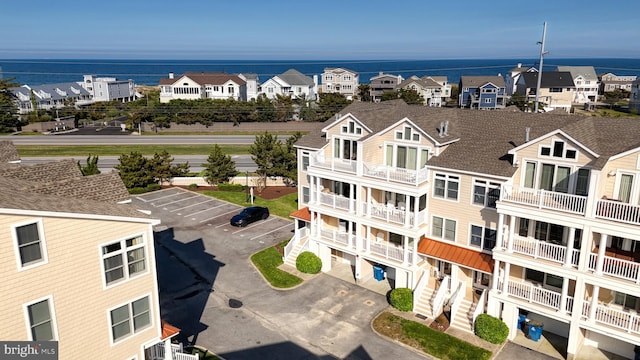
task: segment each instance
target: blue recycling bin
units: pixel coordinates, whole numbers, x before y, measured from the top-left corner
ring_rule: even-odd
[[[538,326],[537,324],[529,322],[528,325],[528,335],[530,339],[537,342],[540,338],[542,334],[543,328],[542,326]]]
[[[519,315],[517,325],[517,330],[524,329],[524,328],[526,321],[526,315]]]
[[[382,267],[378,266],[374,266],[373,268],[374,272],[374,279],[378,281],[382,281],[384,278],[384,271]]]

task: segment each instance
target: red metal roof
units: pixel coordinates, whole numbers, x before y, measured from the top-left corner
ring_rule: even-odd
[[[483,253],[469,249],[435,240],[423,237],[420,242],[418,248],[418,252],[432,257],[488,273],[492,273],[494,264],[492,257],[488,254]]]
[[[163,340],[172,337],[176,335],[180,332],[179,328],[175,327],[168,323],[164,321],[161,321],[162,333],[161,340]]]
[[[311,221],[311,215],[308,207],[304,207],[291,213],[290,216],[291,217],[302,220],[307,221]]]

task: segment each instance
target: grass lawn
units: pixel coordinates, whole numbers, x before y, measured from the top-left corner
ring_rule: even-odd
[[[136,151],[146,155],[152,155],[155,153],[160,153],[165,150],[172,155],[205,155],[211,152],[213,145],[164,145],[161,144],[157,145],[55,145],[15,145],[21,157],[48,156],[87,156],[91,154],[101,156],[118,156]],[[249,145],[224,145],[219,145],[224,153],[229,155],[248,154]]]
[[[387,312],[383,312],[373,321],[373,328],[381,334],[415,348],[440,359],[447,360],[487,360],[491,357],[492,353],[487,350],[468,343],[450,335],[437,331],[417,322],[406,319]]]
[[[289,215],[294,211],[297,210],[297,193],[289,194],[276,199],[270,200],[261,199],[256,192],[255,196],[254,205],[268,207],[271,215],[272,214],[289,219]],[[218,191],[207,191],[209,190],[200,192],[203,194],[243,206],[248,206],[246,199],[247,194],[244,192]]]
[[[277,266],[283,264],[282,255],[274,245],[261,251],[251,256],[251,260],[265,278],[273,287],[280,288],[289,288],[302,283],[302,279],[285,271],[280,270]],[[286,241],[280,243],[281,248],[285,246]]]

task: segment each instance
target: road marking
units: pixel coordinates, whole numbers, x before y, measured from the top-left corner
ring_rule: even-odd
[[[168,195],[155,198],[153,198],[147,201],[155,201],[160,200],[166,198],[182,195],[183,194],[182,192],[178,192],[178,193]]]
[[[245,230],[250,229],[257,226],[261,224],[263,224],[270,221],[274,219],[273,217],[271,218],[269,218],[269,219],[262,222],[256,222],[252,225],[241,228],[241,230],[238,230],[234,232],[231,233],[234,234],[241,232]]]
[[[169,205],[171,204],[180,202],[197,197],[200,195],[195,195],[182,199],[180,199],[166,203],[158,205],[156,206],[164,206]]]
[[[222,204],[217,206],[209,208],[189,214],[183,216],[186,217],[199,214],[213,209],[227,205],[228,204]]]
[[[200,221],[200,223],[208,221],[225,215],[239,211],[236,209],[233,210],[213,217]],[[227,224],[222,224],[225,225]],[[226,203],[225,205],[227,205]]]
[[[260,235],[254,237],[249,240],[251,241],[255,239],[269,234],[280,230],[283,228],[288,227],[294,225],[292,224],[288,224],[283,226],[282,226],[276,229]]]
[[[213,199],[210,199],[208,200],[207,200],[197,203],[185,206],[185,207],[175,209],[170,211],[171,212],[179,211],[190,207],[200,205],[208,202],[215,201],[217,200]]]

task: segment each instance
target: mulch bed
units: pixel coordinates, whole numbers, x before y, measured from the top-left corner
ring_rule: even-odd
[[[293,193],[297,192],[297,187],[287,186],[268,186],[260,192],[254,189],[254,196],[259,197],[266,200],[270,200],[274,199]],[[217,191],[217,187],[213,186],[199,186],[196,191]],[[175,187],[180,187],[188,190],[188,186],[165,186],[162,188]]]

